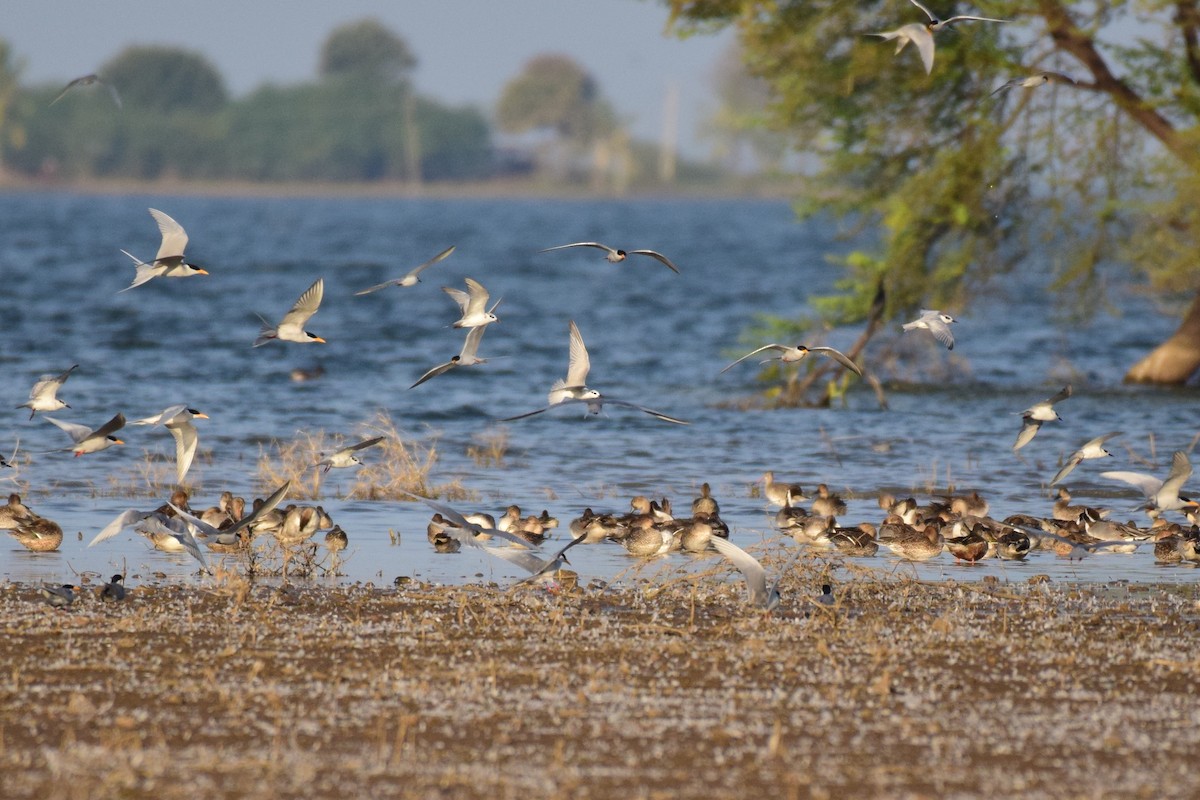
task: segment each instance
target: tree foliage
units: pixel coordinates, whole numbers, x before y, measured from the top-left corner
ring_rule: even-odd
[[[926,3],[939,15],[970,14],[1007,19],[1007,23],[965,22],[935,33],[935,63],[927,76],[914,45],[897,54],[895,44],[867,35],[927,21],[919,7],[895,0],[848,4],[837,0],[668,0],[675,28],[684,33],[736,26],[748,69],[772,86],[774,121],[789,133],[796,148],[820,159],[801,207],[802,212],[828,211],[879,226],[879,244],[847,256],[845,294],[825,300],[820,310],[840,321],[863,319],[878,284],[886,288],[887,317],[925,306],[960,305],[975,286],[1001,272],[1032,245],[1029,231],[1053,232],[1053,238],[1035,244],[1059,270],[1061,285],[1084,284],[1105,259],[1128,259],[1160,286],[1196,288],[1200,274],[1200,228],[1198,166],[1200,162],[1200,0],[1128,0],[1068,5],[1059,0],[980,0],[977,6]],[[992,93],[1009,80],[1047,72],[1069,73],[1078,82],[1058,81]]]
[[[525,65],[521,73],[505,86],[497,106],[498,127],[507,132],[518,133],[539,129],[552,130],[566,141],[587,144],[612,132],[616,125],[615,115],[609,103],[603,97],[594,79],[569,56],[555,54],[546,54],[535,57]]]
[[[365,19],[338,27],[328,36],[321,50],[319,73],[324,78],[344,78],[371,83],[389,84],[405,81],[418,63],[405,40],[374,19]]]
[[[106,81],[118,87],[125,104],[136,110],[161,113],[188,110],[196,112],[214,112],[224,107],[229,98],[222,76],[203,55],[178,48],[161,46],[134,46],[126,49],[103,66],[101,73]]]

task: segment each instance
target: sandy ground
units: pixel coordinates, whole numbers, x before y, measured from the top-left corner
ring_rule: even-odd
[[[50,609],[29,585],[0,585],[4,631],[0,657],[0,795],[6,798],[573,797],[1195,797],[1200,795],[1200,646],[1200,589],[1194,587],[1064,586],[1046,582],[932,585],[868,575],[838,584],[831,609],[812,602],[822,574],[802,562],[783,583],[784,605],[770,617],[744,606],[742,584],[705,574],[609,588],[594,585],[557,593],[529,588],[256,586],[228,574],[203,587],[135,586],[123,604],[102,604],[89,590],[67,611]]]

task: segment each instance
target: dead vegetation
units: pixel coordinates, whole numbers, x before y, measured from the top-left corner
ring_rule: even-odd
[[[288,498],[316,500],[324,497],[325,484],[335,482],[340,486],[342,473],[353,472],[349,488],[339,493],[339,497],[375,500],[408,500],[407,493],[451,499],[462,499],[469,494],[457,480],[439,484],[431,483],[429,477],[438,460],[436,436],[423,440],[407,438],[401,433],[387,412],[380,411],[371,421],[361,424],[353,437],[319,431],[299,431],[296,438],[288,442],[273,441],[265,451],[260,451],[257,479],[261,487],[275,487],[290,479],[293,483]],[[380,444],[361,452],[362,465],[349,469],[331,470],[328,474],[314,467],[321,457],[360,440],[378,436],[385,437]]]

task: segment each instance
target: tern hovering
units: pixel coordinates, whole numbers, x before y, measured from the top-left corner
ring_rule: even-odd
[[[472,278],[466,278],[465,282],[468,288],[467,292],[451,287],[443,287],[443,291],[447,293],[459,307],[462,317],[451,326],[457,328],[470,328],[484,326],[498,321],[498,317],[492,313],[499,304],[499,300],[488,310],[487,305],[490,295],[484,287]]]
[[[777,351],[778,355],[765,359],[759,363],[777,360],[787,364],[800,362],[810,355],[822,355],[830,358],[857,375],[862,376],[861,369],[848,357],[836,349],[829,347],[808,347],[803,345],[791,346],[776,344],[767,344],[739,358],[720,371],[723,373],[744,360],[769,350]]]
[[[105,81],[96,74],[92,73],[74,79],[69,82],[49,105],[52,106],[64,97],[75,88],[89,86],[97,84],[104,86],[108,91],[118,109],[121,109],[123,105],[119,93],[113,85]]]
[[[317,311],[323,298],[323,278],[318,278],[301,296],[283,318],[276,328],[272,328],[260,314],[262,325],[260,333],[252,346],[259,347],[272,340],[287,341],[300,343],[325,342],[323,338],[304,330],[304,326]]]
[[[425,269],[445,259],[455,251],[456,246],[451,246],[427,261],[414,268],[400,278],[387,281],[357,292],[356,296],[366,295],[391,286],[410,287],[420,282],[419,273]]]
[[[37,411],[55,411],[71,407],[57,397],[57,392],[67,380],[72,372],[79,365],[74,365],[59,375],[42,375],[31,389],[28,402],[16,406],[16,408],[26,407],[31,409],[30,418],[31,420]]]
[[[680,270],[665,256],[657,251],[646,249],[640,249],[627,251],[611,247],[598,242],[578,242],[544,249],[538,252],[549,252],[568,248],[581,247],[591,247],[606,251],[606,260],[611,263],[618,263],[624,261],[630,255],[643,255],[653,258],[666,266],[678,275]]]
[[[1023,418],[1022,427],[1012,448],[1014,453],[1030,442],[1036,435],[1044,422],[1055,421],[1062,419],[1053,408],[1054,405],[1072,396],[1072,385],[1067,385],[1058,393],[1050,398],[1035,404],[1021,413]]]
[[[75,446],[67,449],[73,450],[76,457],[89,453],[99,452],[115,444],[124,444],[123,441],[111,435],[126,424],[126,420],[123,414],[119,413],[110,420],[95,430],[91,429],[84,425],[60,421],[48,416],[42,417],[66,432],[75,441]]]
[[[184,262],[184,251],[188,241],[188,236],[183,227],[166,213],[150,207],[149,212],[158,225],[162,238],[161,244],[154,261],[150,263],[144,262],[127,251],[120,251],[133,260],[136,270],[135,278],[129,287],[120,291],[124,292],[141,285],[157,277],[184,277],[209,274],[204,268]]]
[[[209,419],[208,415],[182,404],[167,408],[157,415],[134,421],[130,425],[162,425],[170,432],[176,443],[177,483],[182,482],[191,465],[198,445],[198,435],[196,427],[192,423],[192,419]]]
[[[919,52],[927,74],[931,73],[934,61],[935,47],[933,34],[956,22],[963,21],[976,21],[1007,22],[1007,20],[968,15],[959,15],[943,20],[939,19],[917,0],[909,0],[929,17],[927,23],[909,23],[891,31],[867,34],[889,40],[897,40],[898,44],[895,53],[900,53],[909,42],[913,43]]]
[[[957,322],[954,318],[937,310],[922,309],[920,317],[916,320],[902,325],[902,332],[919,329],[929,330],[937,341],[947,346],[947,349],[952,350],[954,346],[954,337],[948,325]]]

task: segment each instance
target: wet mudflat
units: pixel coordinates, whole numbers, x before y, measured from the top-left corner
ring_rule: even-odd
[[[802,561],[784,578],[784,605],[770,617],[745,607],[743,583],[720,568],[642,583],[583,585],[554,592],[528,587],[399,585],[267,586],[227,573],[202,585],[133,585],[125,603],[101,604],[89,587],[70,609],[57,612],[40,601],[33,584],[0,584],[4,644],[0,655],[0,772],[8,798],[177,797],[966,797],[1193,797],[1200,793],[1194,758],[1200,739],[1200,593],[1195,585],[1067,584],[1035,580],[928,583],[864,572],[837,582],[832,607],[815,603],[824,568]]]

